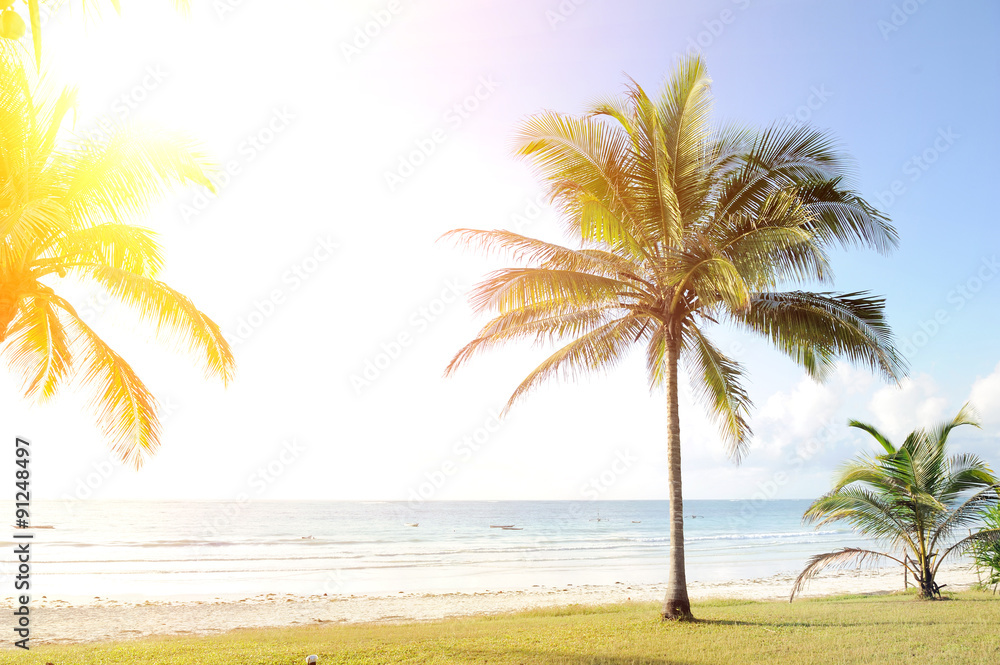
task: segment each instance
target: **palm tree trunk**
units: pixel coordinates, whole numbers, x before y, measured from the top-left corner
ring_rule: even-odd
[[[693,620],[686,585],[684,549],[684,535],[681,460],[681,448],[678,397],[678,367],[680,344],[679,336],[671,335],[667,342],[668,350],[666,377],[668,408],[667,413],[668,437],[668,481],[670,496],[669,516],[670,520],[669,574],[668,586],[661,613],[662,620]]]
[[[934,599],[935,595],[934,580],[928,559],[924,559],[922,565],[921,588],[920,597],[926,599]]]

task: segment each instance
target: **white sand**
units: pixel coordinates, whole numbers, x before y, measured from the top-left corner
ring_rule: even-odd
[[[158,634],[188,635],[218,633],[240,628],[273,627],[339,622],[393,622],[508,612],[537,607],[576,604],[601,604],[631,601],[659,601],[663,596],[665,585],[632,586],[617,584],[610,586],[557,587],[537,588],[526,591],[436,594],[399,594],[391,596],[313,596],[269,595],[238,600],[134,603],[111,599],[97,599],[83,606],[47,598],[32,601],[32,643],[71,643],[127,639]],[[803,597],[853,593],[884,593],[903,589],[902,570],[892,569],[829,572],[812,581]],[[691,583],[688,591],[693,600],[713,598],[740,598],[760,600],[787,600],[795,576],[782,574],[774,577],[707,584]],[[940,571],[937,581],[947,584],[949,590],[962,590],[977,582],[975,572],[961,565]]]

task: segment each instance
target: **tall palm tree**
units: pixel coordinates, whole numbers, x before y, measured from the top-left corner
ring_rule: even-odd
[[[830,282],[829,247],[869,246],[886,253],[898,241],[889,221],[845,185],[845,162],[828,137],[807,127],[776,125],[759,132],[710,126],[710,79],[699,57],[684,60],[654,101],[632,80],[624,97],[602,101],[581,118],[548,112],[526,119],[516,135],[516,153],[534,162],[579,249],[556,245],[506,231],[454,230],[450,236],[475,249],[505,251],[528,266],[495,271],[473,289],[470,300],[474,310],[498,314],[453,359],[445,373],[452,373],[477,353],[514,340],[569,341],[534,370],[514,391],[507,408],[547,378],[569,378],[616,365],[634,345],[644,344],[651,390],[666,388],[670,514],[669,582],[662,612],[664,619],[690,619],[684,562],[680,424],[678,414],[678,367],[682,356],[701,400],[706,401],[736,462],[745,453],[751,433],[747,420],[751,402],[742,384],[743,366],[716,347],[707,335],[710,324],[724,322],[767,339],[816,378],[824,377],[839,354],[889,377],[900,376],[904,363],[893,349],[881,299],[862,293],[839,294],[775,290],[784,283]]]
[[[162,266],[162,252],[154,232],[126,222],[148,211],[149,205],[174,185],[192,181],[212,187],[204,173],[207,162],[192,143],[176,136],[122,128],[107,140],[60,141],[63,121],[74,100],[73,90],[65,90],[51,102],[37,101],[29,74],[15,48],[0,48],[0,315],[0,353],[24,380],[25,396],[45,401],[74,376],[93,393],[92,403],[100,425],[123,460],[138,465],[144,455],[158,447],[159,429],[155,398],[124,359],[108,346],[57,290],[60,279],[76,278],[98,285],[125,304],[131,306],[165,338],[179,342],[201,356],[207,373],[228,382],[235,368],[232,352],[220,329],[186,297],[156,278]]]
[[[889,547],[893,553],[850,547],[812,557],[794,584],[790,600],[814,577],[826,567],[890,560],[907,567],[916,577],[922,598],[932,598],[940,593],[935,578],[945,558],[976,543],[1000,543],[1000,528],[986,528],[954,542],[955,533],[981,522],[982,511],[1000,503],[1000,484],[985,462],[973,454],[961,454],[950,457],[946,455],[947,439],[952,430],[965,424],[979,427],[969,406],[965,404],[952,421],[931,429],[918,429],[911,432],[900,447],[896,447],[875,426],[851,420],[849,426],[867,431],[886,452],[875,457],[861,456],[847,463],[836,478],[833,490],[814,502],[805,512],[805,520],[820,526],[837,521],[847,521],[855,531]]]

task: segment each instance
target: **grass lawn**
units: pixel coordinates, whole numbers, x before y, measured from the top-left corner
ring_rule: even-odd
[[[1000,596],[966,591],[942,602],[920,602],[911,595],[841,597],[794,602],[711,601],[694,604],[698,623],[661,624],[655,604],[632,604],[594,607],[574,606],[498,616],[391,625],[338,625],[238,631],[214,637],[153,638],[127,642],[0,651],[0,662],[65,665],[154,663],[159,664],[219,664],[304,665],[306,654],[319,653],[321,665],[340,663],[520,663],[685,664],[710,663],[779,665],[805,663],[828,665],[843,663],[1000,663]]]

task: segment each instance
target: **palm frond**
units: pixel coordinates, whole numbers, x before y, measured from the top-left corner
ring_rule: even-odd
[[[53,296],[53,303],[63,308],[67,327],[74,335],[73,344],[81,350],[74,354],[74,369],[80,368],[75,374],[82,387],[91,392],[90,406],[97,415],[97,423],[111,441],[114,450],[122,461],[138,468],[146,457],[156,451],[160,442],[160,425],[155,398],[128,363],[104,342],[77,314],[70,304],[60,297]]]
[[[642,317],[630,314],[612,321],[581,336],[559,349],[532,371],[515,390],[504,408],[504,414],[520,399],[546,380],[559,377],[572,381],[583,375],[598,371],[605,372],[617,365],[629,350],[639,339],[645,327]]]
[[[589,308],[614,304],[634,293],[630,285],[611,278],[574,271],[527,268],[513,268],[495,271],[473,288],[469,295],[469,303],[475,312],[491,311],[508,312],[544,303],[560,300],[577,307]]]
[[[842,550],[816,555],[810,558],[806,567],[796,579],[790,595],[789,602],[793,601],[795,596],[801,592],[812,579],[825,569],[831,567],[835,568],[853,564],[857,566],[872,565],[880,558],[885,558],[905,566],[904,561],[887,553],[857,548],[843,548]]]
[[[15,374],[25,377],[24,396],[43,402],[52,397],[61,383],[66,377],[72,361],[68,339],[56,311],[42,293],[25,299],[19,306],[19,312],[0,350],[5,355],[11,368]]]
[[[749,395],[742,384],[743,372],[741,365],[724,354],[694,326],[686,328],[685,358],[688,365],[688,372],[700,398],[709,404],[713,417],[727,444],[727,451],[731,458],[738,463],[746,453],[752,433],[748,420],[751,403]]]
[[[848,424],[849,427],[860,429],[870,434],[885,450],[888,454],[892,454],[896,453],[896,448],[883,433],[880,432],[875,426],[852,419]]]
[[[173,340],[187,347],[188,351],[201,356],[207,376],[217,376],[226,384],[232,379],[235,369],[235,362],[231,348],[218,325],[198,309],[190,299],[162,282],[106,265],[95,264],[80,266],[80,270],[88,277],[105,287],[115,298],[136,309],[142,319],[155,325],[157,333],[166,340]]]
[[[102,140],[78,138],[67,151],[56,154],[50,167],[59,180],[69,184],[63,201],[73,219],[84,225],[98,224],[108,221],[123,223],[148,213],[150,203],[165,191],[186,183],[200,184],[214,191],[214,187],[206,174],[216,169],[194,140],[176,133],[124,126],[114,130],[109,138]]]
[[[819,528],[832,522],[847,521],[856,532],[893,546],[904,544],[916,550],[910,534],[911,526],[907,519],[907,515],[893,499],[861,486],[849,486],[829,493],[814,501],[804,514],[803,520]]]
[[[767,338],[780,350],[802,365],[814,376],[821,377],[831,368],[829,363],[817,366],[807,365],[805,351],[812,350],[822,358],[831,358],[835,355],[843,356],[853,363],[864,366],[890,379],[897,379],[905,373],[906,360],[895,350],[891,331],[885,319],[883,299],[872,297],[863,292],[840,294],[793,291],[781,293],[758,293],[751,296],[749,309],[729,312],[735,323]]]
[[[942,563],[954,553],[960,553],[974,544],[979,543],[992,545],[1000,543],[1000,528],[990,528],[978,531],[964,538],[945,550],[937,561],[934,568],[934,574],[936,574]]]

